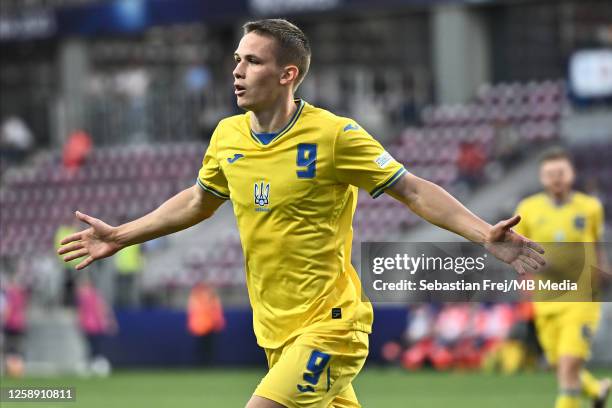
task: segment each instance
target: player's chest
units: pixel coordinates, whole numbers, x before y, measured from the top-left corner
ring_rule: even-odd
[[[277,208],[328,200],[331,186],[333,182],[333,163],[332,150],[315,138],[301,138],[294,141],[275,145],[270,148],[261,148],[254,146],[227,145],[218,151],[220,165],[228,184],[232,201],[236,206],[252,208],[259,212],[265,212]]]
[[[552,207],[538,213],[536,217],[532,220],[532,229],[539,237],[535,238],[542,241],[555,242],[573,242],[586,240],[589,229],[587,214],[583,211],[572,207],[564,208],[552,208]]]

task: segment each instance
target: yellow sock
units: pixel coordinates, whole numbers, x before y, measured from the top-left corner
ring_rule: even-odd
[[[500,361],[501,369],[502,373],[507,374],[513,374],[520,370],[524,362],[525,358],[525,353],[524,346],[520,342],[516,341],[506,341],[500,349]]]
[[[579,391],[575,390],[568,390],[566,391],[561,391],[558,396],[556,400],[555,408],[580,408],[580,404]]]
[[[586,370],[582,370],[580,374],[581,385],[583,394],[587,396],[592,399],[599,397],[600,390],[600,386],[599,382],[590,372]]]

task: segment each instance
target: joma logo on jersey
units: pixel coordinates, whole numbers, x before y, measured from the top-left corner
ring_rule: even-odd
[[[232,164],[232,163],[245,156],[242,154],[237,153],[231,158],[227,158],[228,163]]]
[[[262,182],[254,184],[254,201],[256,206],[255,211],[269,211],[268,204],[269,206],[270,184],[266,183]]]

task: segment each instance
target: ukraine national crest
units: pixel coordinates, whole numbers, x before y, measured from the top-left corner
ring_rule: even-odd
[[[261,207],[265,207],[269,205],[270,184],[268,183],[264,184],[263,180],[261,183],[254,183],[254,196],[255,204]]]

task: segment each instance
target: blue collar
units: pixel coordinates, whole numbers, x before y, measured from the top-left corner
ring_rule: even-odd
[[[257,141],[264,145],[268,145],[273,141],[277,139],[288,132],[293,126],[297,121],[305,105],[304,101],[300,99],[295,99],[294,101],[298,105],[296,110],[289,121],[281,130],[277,132],[267,133],[257,133],[252,130],[250,132],[253,138]]]
[[[252,132],[253,134],[262,144],[267,145],[278,135],[278,132],[268,133],[260,133]]]

